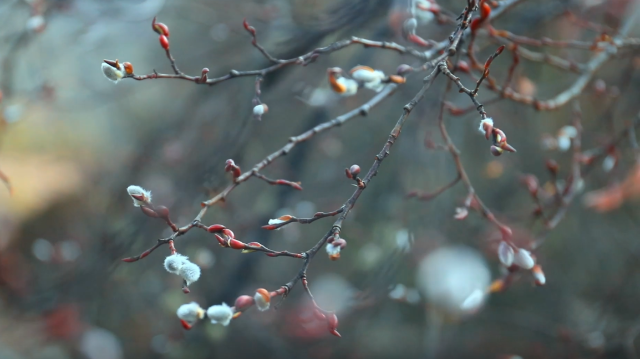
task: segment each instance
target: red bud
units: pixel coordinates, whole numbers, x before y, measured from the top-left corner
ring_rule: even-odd
[[[548,159],[546,162],[546,166],[549,171],[554,174],[556,174],[558,171],[559,166],[557,162],[556,161],[552,159]]]
[[[155,218],[159,217],[158,212],[157,214],[154,210],[150,208],[145,206],[141,206],[140,208],[142,212],[146,215],[150,217]]]
[[[480,18],[474,18],[471,23],[470,27],[472,32],[476,32],[478,28],[482,25],[482,19]]]
[[[458,60],[457,66],[456,64],[457,69],[465,73],[469,73],[470,72],[470,68],[469,64],[465,61],[464,60],[460,60],[459,62]]]
[[[328,328],[330,333],[336,336],[341,337],[341,335],[336,331],[338,324],[338,319],[335,313],[331,313],[326,316],[327,318]]]
[[[265,225],[261,227],[264,229],[269,230],[273,230],[277,228],[276,225]]]
[[[157,33],[164,36],[169,37],[169,29],[166,24],[156,22],[157,18],[158,17],[154,17],[152,21],[152,29]]]
[[[231,238],[235,238],[234,232],[229,229],[226,228],[222,230],[222,233],[227,236]]]
[[[185,330],[190,330],[192,327],[193,326],[186,321],[182,319],[180,319],[180,321],[182,325]]]
[[[164,35],[160,35],[159,40],[160,43],[163,49],[168,50],[169,48],[169,42],[168,38]]]
[[[497,157],[498,156],[502,155],[503,151],[501,148],[493,145],[490,148],[490,150],[491,154]]]
[[[256,35],[256,31],[255,28],[249,25],[246,19],[243,20],[243,25],[245,29],[246,30],[252,34],[254,36]]]
[[[219,224],[215,224],[213,225],[212,225],[207,228],[208,232],[212,233],[216,232],[220,232],[224,229],[227,228],[223,225]]]
[[[230,239],[228,242],[229,247],[233,248],[234,249],[244,249],[245,247],[245,243],[242,242],[235,239]]]
[[[237,311],[240,311],[248,308],[254,304],[254,299],[250,296],[246,295],[242,295],[237,298],[235,302],[235,307]]]
[[[228,247],[227,241],[217,234],[215,234],[215,236],[219,243],[222,247]]]
[[[169,209],[166,207],[161,205],[159,206],[154,207],[154,211],[157,213],[158,217],[165,219],[169,217],[170,213]]]
[[[485,19],[489,17],[491,13],[491,8],[485,1],[480,7],[480,17],[481,19]]]

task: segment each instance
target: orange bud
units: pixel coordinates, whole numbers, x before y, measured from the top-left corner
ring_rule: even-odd
[[[131,63],[127,62],[123,63],[123,64],[125,71],[128,75],[132,75],[133,73],[133,67]]]
[[[494,281],[493,281],[489,287],[488,292],[491,293],[501,292],[504,289],[505,285],[504,281],[502,279],[498,279]]]
[[[389,81],[393,83],[400,84],[402,84],[406,82],[406,78],[396,75],[389,75]]]
[[[270,294],[267,290],[263,288],[260,288],[256,290],[256,293],[260,294],[260,295],[266,302],[270,302],[271,298]]]
[[[491,8],[485,1],[480,7],[480,18],[484,20],[485,19],[489,17],[491,13]]]

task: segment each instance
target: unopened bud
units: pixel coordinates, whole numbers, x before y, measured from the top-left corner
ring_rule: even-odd
[[[168,38],[164,35],[160,35],[159,37],[159,41],[163,49],[168,50],[169,48],[169,42]]]
[[[401,75],[401,76],[411,72],[413,72],[413,67],[409,65],[405,64],[402,64],[398,66],[396,71],[397,75]]]
[[[499,246],[498,249],[498,254],[500,261],[505,267],[509,267],[513,264],[514,258],[514,251],[512,247],[506,242],[505,241],[501,241]]]
[[[336,337],[341,337],[341,335],[336,331],[338,324],[338,319],[334,312],[326,315],[328,327],[329,332],[333,335],[338,336]]]
[[[546,166],[549,171],[553,174],[557,174],[559,167],[558,163],[554,160],[552,159],[548,159],[546,162]]]
[[[160,35],[166,36],[168,38],[170,35],[168,26],[163,23],[160,23],[156,22],[157,18],[155,16],[152,22],[152,29],[157,33]]]
[[[534,277],[535,283],[536,285],[541,286],[545,285],[546,281],[546,278],[542,269],[540,265],[535,265],[532,269],[532,273]]]
[[[219,224],[215,224],[213,225],[212,225],[207,228],[208,232],[212,233],[216,232],[220,232],[224,229],[227,228],[223,225]]]
[[[257,117],[258,117],[268,112],[268,106],[265,104],[259,104],[253,108],[253,115]]]
[[[270,294],[267,290],[263,288],[258,288],[260,289],[257,289],[253,299],[254,299],[256,307],[257,307],[259,311],[265,311],[269,309],[270,305],[271,298]]]
[[[525,250],[526,249],[519,248],[515,253],[514,259],[514,263],[520,267],[527,270],[533,268],[535,264],[535,261],[531,255],[529,251]]]
[[[349,171],[352,177],[354,177],[354,178],[358,176],[361,170],[359,166],[354,164],[349,169]]]
[[[240,311],[248,308],[254,304],[254,299],[250,296],[246,295],[242,295],[237,298],[234,305],[237,311]]]

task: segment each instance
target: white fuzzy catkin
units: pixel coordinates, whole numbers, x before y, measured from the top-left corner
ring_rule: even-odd
[[[146,201],[146,203],[150,203],[152,198],[151,196],[151,192],[146,190],[139,186],[134,185],[130,185],[127,189],[128,194],[130,195],[133,201],[134,206],[139,207],[145,204]],[[133,197],[134,195],[137,196],[143,196],[144,201],[141,201]]]
[[[181,305],[178,309],[176,313],[179,318],[186,321],[188,323],[195,323],[198,319],[202,319],[204,315],[204,311],[195,301],[190,303]]]
[[[505,241],[501,241],[501,242],[498,248],[498,252],[499,258],[501,262],[504,266],[509,267],[513,264],[514,258],[514,251],[512,247],[507,243]]]
[[[164,268],[169,272],[174,274],[178,274],[183,265],[188,262],[188,257],[176,253],[165,258],[164,264]]]
[[[529,251],[521,248],[515,252],[514,261],[514,263],[518,265],[520,267],[527,270],[532,269],[535,264],[535,262]]]
[[[233,312],[229,306],[225,302],[220,305],[216,305],[212,306],[207,309],[207,316],[213,324],[221,324],[226,327],[230,322],[233,317]]]
[[[254,296],[254,300],[256,307],[259,311],[265,311],[269,309],[270,305],[270,299],[266,300],[260,293],[256,292]]]
[[[183,264],[178,273],[181,277],[183,277],[187,284],[188,285],[192,284],[198,280],[201,274],[201,270],[199,266],[191,262],[187,261],[187,262]]]
[[[118,81],[123,78],[125,73],[124,66],[121,64],[119,64],[119,70],[114,67],[106,63],[102,63],[101,67],[103,73],[106,78],[113,82],[117,84]]]

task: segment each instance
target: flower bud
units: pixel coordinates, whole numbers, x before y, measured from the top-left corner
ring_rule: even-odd
[[[526,270],[534,268],[535,262],[529,251],[525,250],[526,249],[519,248],[515,253],[514,260],[514,264]]]
[[[341,337],[341,335],[336,331],[338,324],[338,319],[335,313],[331,313],[326,315],[328,327],[329,332],[333,335],[338,336],[336,337]]]
[[[402,64],[397,67],[396,73],[401,76],[413,71],[413,67],[409,66],[411,65],[404,64]]]
[[[212,306],[207,309],[207,316],[213,324],[221,324],[224,326],[228,326],[234,314],[231,308],[225,302],[220,305],[216,305]]]
[[[481,120],[480,125],[478,129],[483,135],[485,135],[486,139],[489,139],[491,134],[493,133],[493,130],[494,122],[492,118],[486,118]]]
[[[485,0],[480,7],[480,17],[481,19],[485,19],[489,17],[491,13],[491,7]]]
[[[184,256],[180,254],[176,253],[165,258],[164,265],[165,269],[169,272],[174,274],[178,274],[183,265],[188,262],[188,257]]]
[[[356,177],[359,175],[361,170],[359,166],[354,164],[349,169],[350,174],[355,178]]]
[[[464,220],[468,215],[468,209],[465,207],[458,207],[455,209],[455,213],[454,218],[458,220]]]
[[[125,69],[123,65],[118,62],[118,60],[113,61],[111,60],[103,60],[105,61],[101,64],[101,68],[104,76],[112,82],[116,83],[125,76]]]
[[[534,277],[535,284],[538,286],[544,286],[546,282],[546,278],[542,269],[540,265],[535,265],[532,269],[532,273]]]
[[[152,21],[152,29],[157,33],[160,35],[166,36],[168,38],[170,35],[168,26],[162,23],[160,23],[156,22],[156,16]]]
[[[228,237],[233,239],[234,238],[235,238],[234,232],[227,228],[226,228],[222,230],[222,233]]]
[[[170,212],[168,208],[164,206],[160,205],[161,206],[155,206],[153,209],[159,218],[168,219],[169,217]]]
[[[498,249],[498,254],[500,261],[505,267],[509,267],[513,264],[514,258],[514,251],[512,247],[506,242],[505,241],[501,241],[499,246]]]
[[[219,224],[215,224],[208,227],[207,230],[210,233],[220,232],[227,227],[224,226],[224,225]]]
[[[178,274],[185,280],[187,285],[189,285],[197,281],[201,275],[201,271],[199,266],[194,263],[187,261],[180,269]]]
[[[164,35],[160,35],[159,37],[159,41],[161,45],[162,48],[166,50],[169,50],[169,42],[168,38]]]
[[[558,163],[554,160],[552,159],[548,159],[546,162],[546,166],[549,171],[553,174],[557,174],[559,167]]]
[[[257,289],[253,299],[254,299],[255,303],[256,306],[259,311],[265,311],[269,309],[270,305],[271,298],[270,294],[267,290],[263,288],[258,288],[260,289]]]
[[[415,33],[415,31],[417,27],[417,20],[414,18],[410,18],[406,20],[403,25],[403,30],[407,35]]]
[[[128,195],[129,194],[133,200],[134,206],[139,207],[146,204],[151,203],[151,192],[146,190],[138,186],[132,185],[127,188]]]
[[[268,112],[268,106],[265,104],[259,104],[253,108],[253,115],[257,117],[258,117]]]
[[[133,75],[133,67],[131,63],[129,62],[124,62],[123,65],[125,71],[127,75]]]
[[[210,70],[207,68],[203,68],[201,74],[201,76],[198,82],[200,83],[204,83],[207,82],[208,78],[208,76],[207,75]]]
[[[254,304],[254,299],[251,297],[247,295],[242,295],[237,298],[234,305],[237,311],[245,310]]]
[[[502,155],[503,151],[501,148],[494,145],[493,144],[490,148],[490,150],[491,154],[497,157],[501,155]]]
[[[205,312],[195,301],[190,303],[181,305],[176,312],[178,317],[186,322],[191,325],[199,320],[204,318]]]
[[[239,250],[245,248],[245,244],[242,242],[235,239],[229,239],[228,244],[230,248]]]
[[[224,247],[228,247],[228,245],[227,240],[223,238],[217,234],[215,234],[215,236],[220,245],[220,246]]]
[[[465,61],[463,60],[459,60],[456,66],[456,68],[462,72],[466,73],[470,73],[470,68],[469,64]]]
[[[140,207],[143,213],[148,216],[153,218],[157,218],[160,216],[154,210],[146,206],[142,206]]]

